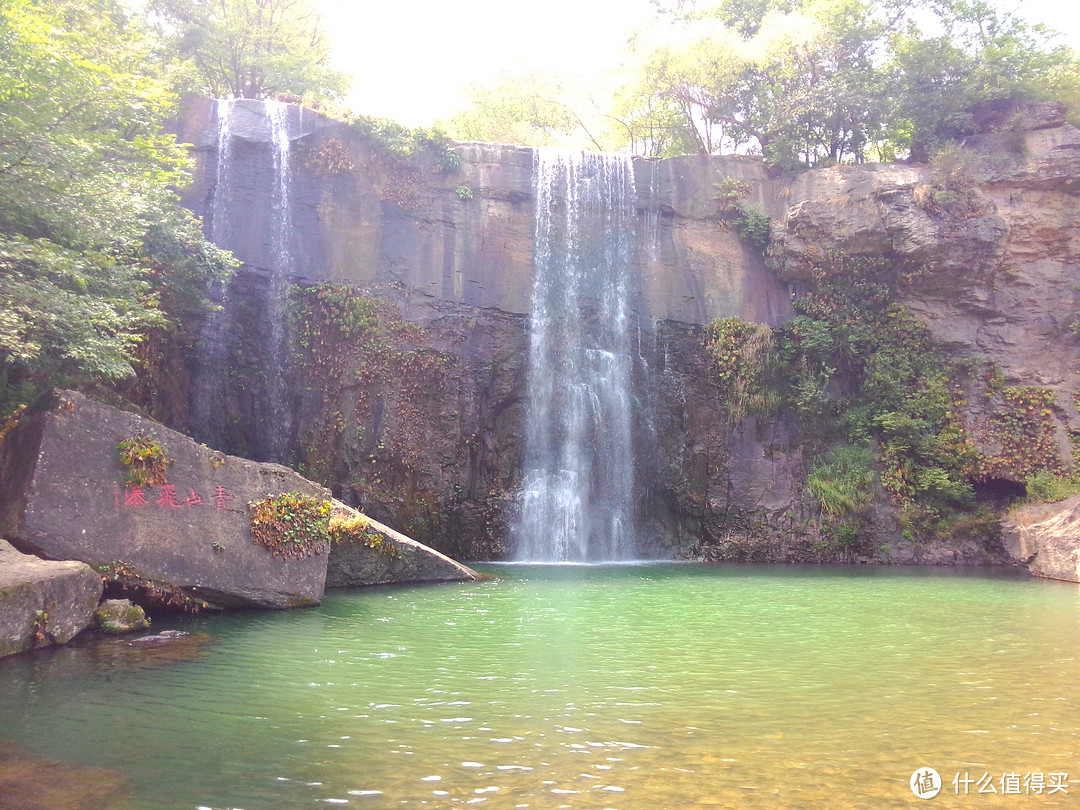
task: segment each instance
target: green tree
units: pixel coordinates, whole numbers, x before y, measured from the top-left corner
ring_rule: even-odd
[[[731,0],[712,10],[684,16],[683,24],[688,43],[676,48],[660,48],[648,57],[639,84],[629,96],[648,99],[651,107],[673,115],[680,123],[683,143],[695,143],[698,152],[754,151],[765,155],[771,163],[784,166],[828,160],[861,159],[878,136],[886,105],[875,51],[886,23],[879,6],[868,0],[813,0],[792,11],[787,3],[742,3]],[[746,4],[761,8],[765,15],[750,22],[739,15]],[[617,113],[621,120],[630,117],[625,109]]]
[[[893,114],[891,138],[901,147],[924,159],[934,146],[974,133],[978,128],[980,115],[1038,100],[1071,100],[1076,94],[1078,67],[1075,54],[1066,46],[1055,44],[1055,34],[1044,27],[1001,12],[984,0],[942,0],[935,9],[942,33],[928,38],[912,23],[890,41],[892,59],[889,69],[896,108]]]
[[[185,315],[207,307],[204,291],[208,278],[227,273],[231,258],[203,239],[199,222],[180,205],[173,188],[187,180],[186,151],[161,131],[172,106],[161,82],[143,73],[151,44],[114,0],[0,0],[0,321],[0,412],[26,401],[45,385],[94,379],[118,381],[133,376],[132,351],[147,330],[168,328]]]
[[[454,116],[443,125],[451,137],[463,141],[485,141],[537,146],[550,145],[560,137],[571,134],[583,124],[572,108],[562,101],[563,91],[559,82],[551,77],[529,74],[518,76],[506,76],[493,86],[473,88],[470,94],[470,107]]]
[[[763,154],[770,164],[782,167],[890,158],[905,152],[922,159],[935,144],[975,132],[988,116],[1035,100],[1080,100],[1080,66],[1072,50],[1055,44],[1051,32],[999,11],[988,0],[726,0],[706,9],[686,0],[677,0],[669,12],[684,40],[677,46],[664,45],[645,54],[639,80],[622,92],[612,115],[619,121],[624,143],[644,144],[651,154],[668,154],[691,147],[696,152],[747,152]],[[926,34],[928,19],[934,20],[934,34]]]
[[[329,67],[330,48],[320,28],[321,19],[306,0],[149,0],[150,20],[173,54],[189,67],[188,75],[189,89],[217,97],[265,98],[280,94],[336,99],[342,95],[347,85],[345,77]]]

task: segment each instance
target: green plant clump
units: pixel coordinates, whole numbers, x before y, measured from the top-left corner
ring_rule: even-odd
[[[1074,476],[1070,477],[1059,475],[1049,470],[1044,469],[1032,475],[1028,476],[1025,482],[1027,499],[1027,503],[1048,503],[1061,501],[1080,492],[1080,479]]]
[[[817,501],[823,513],[839,517],[861,515],[870,507],[874,493],[874,473],[870,466],[871,454],[868,448],[850,445],[844,445],[830,450],[821,463],[812,469],[807,478],[807,488]]]
[[[329,531],[331,539],[334,544],[350,544],[361,543],[369,548],[390,559],[400,559],[401,555],[400,551],[394,542],[380,533],[369,529],[370,524],[366,516],[361,515],[346,519],[335,517],[330,520]]]
[[[780,399],[776,380],[777,360],[772,330],[766,325],[749,322],[737,317],[715,319],[706,328],[704,344],[711,361],[711,370],[723,396],[729,419],[734,422],[749,414],[772,414],[779,405]]]
[[[323,553],[327,550],[330,541],[329,526],[331,503],[294,491],[250,503],[252,542],[271,550],[272,554],[287,559],[301,559]]]
[[[172,461],[161,444],[154,437],[140,433],[118,443],[119,458],[125,469],[125,482],[131,486],[147,486],[167,484],[166,465]]]

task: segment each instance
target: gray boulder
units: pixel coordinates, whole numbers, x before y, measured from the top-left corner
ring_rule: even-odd
[[[355,532],[352,539],[332,544],[328,562],[326,587],[345,587],[397,583],[472,581],[481,578],[477,572],[430,548],[390,528],[367,517],[339,502],[334,502],[333,518],[337,520],[360,520],[361,529]]]
[[[65,644],[90,624],[102,592],[102,578],[84,563],[47,561],[21,553],[5,541],[0,540],[0,657],[54,644]]]
[[[1012,557],[1028,567],[1029,571],[1036,576],[1080,583],[1080,495],[1075,495],[1061,502],[1022,507],[1010,511],[1002,522],[1004,546]]]
[[[284,608],[317,604],[322,598],[327,556],[324,549],[298,560],[253,543],[248,503],[292,491],[328,501],[329,492],[284,467],[224,455],[138,415],[100,404],[72,391],[59,391],[24,415],[0,446],[0,533],[21,550],[54,560],[77,560],[87,563],[146,603],[158,603],[192,610],[207,607],[247,607]],[[154,438],[169,457],[161,482],[139,486],[125,484],[125,470],[120,460],[119,443],[140,434]]]

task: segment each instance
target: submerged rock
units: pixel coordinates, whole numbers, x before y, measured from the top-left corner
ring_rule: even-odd
[[[472,581],[479,579],[477,572],[426,546],[349,508],[337,501],[334,510],[335,521],[347,521],[355,527],[348,537],[333,544],[329,556],[326,585],[330,587],[342,587],[397,583]]]
[[[39,757],[29,754],[9,742],[0,740],[0,807],[15,810],[106,810],[120,808],[126,786],[126,777],[118,771]]]
[[[102,592],[102,579],[84,563],[47,561],[21,553],[5,541],[0,540],[0,657],[54,644],[65,644],[90,624]]]
[[[1005,547],[1013,558],[1025,565],[1034,576],[1080,583],[1080,495],[1075,495],[1062,502],[1023,507],[1011,511],[1002,522]]]
[[[327,558],[325,550],[300,559],[286,559],[253,542],[248,503],[292,491],[328,500],[329,492],[284,467],[225,455],[138,415],[100,404],[74,391],[58,391],[22,418],[0,447],[0,532],[21,550],[56,560],[78,560],[99,569],[111,582],[138,594],[141,600],[187,609],[206,607],[249,607],[284,608],[315,604],[322,598]],[[168,458],[141,483],[126,483],[118,445],[137,436],[148,437]]]
[[[95,626],[107,633],[120,634],[134,632],[146,629],[151,625],[142,607],[126,599],[110,599],[103,602],[95,612],[94,617]]]

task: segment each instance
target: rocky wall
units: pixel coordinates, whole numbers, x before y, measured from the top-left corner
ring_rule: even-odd
[[[724,316],[777,326],[793,317],[792,301],[810,286],[807,257],[832,251],[885,260],[903,280],[897,298],[926,325],[949,354],[996,369],[996,388],[972,387],[963,405],[966,424],[998,478],[1022,485],[1025,470],[994,427],[1013,390],[1051,392],[1041,429],[1060,470],[1070,469],[1078,419],[1077,283],[1080,279],[1075,206],[1080,176],[1080,134],[1051,108],[1014,129],[971,139],[960,167],[895,164],[843,166],[772,178],[754,158],[698,156],[634,161],[638,348],[635,364],[637,495],[641,507],[643,555],[799,560],[821,559],[820,516],[806,494],[807,442],[793,413],[729,421],[703,351],[703,324]],[[295,240],[290,281],[304,287],[338,283],[377,303],[384,330],[361,339],[331,335],[313,352],[291,345],[292,461],[351,505],[460,559],[504,558],[508,553],[523,459],[524,405],[535,220],[531,149],[493,144],[459,144],[455,167],[422,150],[409,161],[388,160],[370,135],[312,112],[288,107]],[[230,369],[228,450],[258,455],[252,426],[264,421],[265,353],[274,241],[267,202],[273,192],[271,127],[260,103],[236,101],[228,195],[217,189],[218,142],[212,101],[191,103],[178,131],[197,156],[197,174],[184,199],[243,263],[231,302],[235,326],[222,360]],[[869,517],[877,547],[871,557],[899,562],[979,562],[990,558],[975,540],[918,545],[904,539],[884,498]],[[767,258],[725,222],[717,185],[730,179],[747,185],[746,203],[769,213],[773,241]]]

